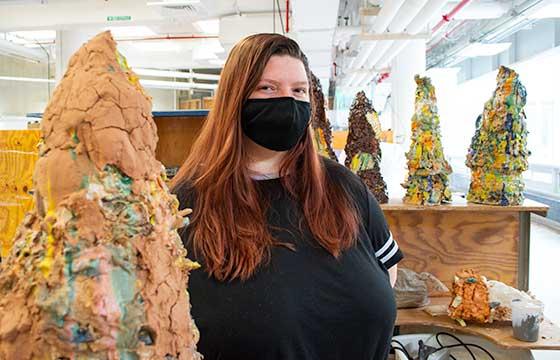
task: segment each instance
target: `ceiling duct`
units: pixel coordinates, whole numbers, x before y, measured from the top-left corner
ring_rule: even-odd
[[[208,16],[208,11],[205,6],[201,3],[192,3],[194,4],[176,5],[163,5],[159,7],[161,15],[167,18],[202,18]]]
[[[382,7],[371,28],[369,32],[377,34],[384,32],[396,15],[401,6],[406,0],[393,0],[388,2]],[[350,62],[349,66],[353,68],[358,68],[362,67],[365,62],[372,52],[376,42],[367,42],[365,46],[361,48],[361,50],[357,57],[356,57]]]
[[[389,25],[388,28],[388,33],[402,33],[405,29],[419,13],[427,2],[427,0],[407,0],[402,6],[399,11],[398,16],[395,17]],[[384,53],[390,48],[394,41],[390,40],[378,41],[371,52],[371,56],[367,58],[365,63],[368,69],[374,68],[375,65]],[[374,74],[372,72],[368,72],[354,80],[356,86],[364,85],[371,80]]]
[[[406,32],[410,34],[416,34],[427,28],[430,21],[435,15],[440,13],[447,0],[429,0],[418,14],[406,28]],[[409,42],[410,41],[394,42],[389,49],[382,55],[375,65],[377,67],[384,67],[388,65],[394,57],[404,49]]]
[[[431,50],[427,53],[427,68],[450,66],[463,60],[459,55],[462,50],[469,45],[475,43],[497,43],[523,28],[530,26],[537,20],[530,17],[530,13],[546,2],[542,0],[522,0],[512,5],[507,16],[495,19],[484,19],[476,21],[469,21],[467,29],[462,29],[459,35],[451,41],[440,41],[430,47]]]

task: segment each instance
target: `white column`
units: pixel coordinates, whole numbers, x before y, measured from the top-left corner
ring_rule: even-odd
[[[391,127],[394,133],[394,143],[381,143],[382,159],[380,166],[383,177],[386,182],[390,198],[402,198],[405,192],[401,184],[405,180],[407,172],[405,154],[410,146],[411,118],[414,112],[414,107],[416,84],[413,77],[417,74],[423,75],[426,66],[425,53],[426,48],[424,40],[417,40],[409,42],[405,48],[394,58],[391,64],[391,73],[389,79],[391,83],[391,93],[392,115]]]
[[[95,35],[95,31],[91,32],[87,32],[75,30],[60,30],[56,32],[56,44],[55,42],[56,61],[55,66],[56,74],[55,78],[58,83],[63,76],[67,68],[67,66],[71,56],[86,42]]]
[[[391,66],[392,104],[393,108],[392,117],[392,127],[394,134],[394,141],[407,147],[410,139],[410,128],[411,120],[414,110],[415,91],[416,87],[414,76],[418,74],[422,75],[426,69],[426,48],[424,40],[411,41],[393,60]]]

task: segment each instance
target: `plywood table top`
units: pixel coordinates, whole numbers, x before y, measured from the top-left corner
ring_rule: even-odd
[[[403,203],[402,199],[391,198],[387,204],[381,204],[381,208],[385,211],[466,211],[489,212],[532,212],[540,215],[545,216],[549,208],[547,205],[529,199],[525,199],[523,205],[511,206],[485,205],[471,203],[467,202],[464,197],[453,194],[452,203],[435,206],[413,205]]]
[[[499,346],[506,349],[545,350],[560,350],[560,327],[546,318],[541,325],[538,342],[525,342],[517,340],[513,336],[513,331],[510,323],[505,322],[482,325],[470,323],[465,327],[463,327],[443,313],[450,301],[449,297],[442,297],[440,298],[431,298],[431,303],[427,307],[414,309],[399,309],[397,317],[396,325],[403,326],[433,326],[454,332],[458,332],[482,337],[489,340]],[[430,307],[433,312],[441,314],[434,316],[423,310]]]

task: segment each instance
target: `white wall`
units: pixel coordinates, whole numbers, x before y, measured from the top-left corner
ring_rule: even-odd
[[[149,88],[151,89],[145,89],[148,94],[152,97],[152,107],[153,111],[175,110],[175,94],[174,90],[162,89],[155,89]]]
[[[0,80],[0,115],[22,116],[30,112],[42,112],[49,98],[49,87],[47,83],[37,83]],[[42,78],[47,79],[47,67],[45,63],[36,63],[21,59],[4,55],[0,55],[0,76]],[[52,92],[54,86],[52,83],[50,86]]]
[[[560,81],[560,74],[557,70],[560,59],[560,48],[555,48],[529,60],[509,65],[518,72],[520,80],[527,90],[527,104],[525,108],[529,133],[528,140],[528,148],[533,152],[528,161],[533,164],[551,165],[560,164],[560,144],[557,140],[560,133],[560,124],[556,120],[560,115],[560,100],[557,95],[557,85]],[[482,113],[485,102],[490,99],[496,86],[496,70],[457,85],[443,79],[434,78],[442,129],[444,150],[447,155],[453,157],[460,157],[463,163],[475,129],[475,122],[478,115]]]
[[[0,80],[0,117],[13,116],[24,116],[29,113],[36,112],[43,112],[49,100],[49,85],[45,83]],[[43,63],[37,63],[5,55],[0,55],[0,76],[16,77],[47,78],[47,66]],[[173,90],[159,89],[145,89],[151,97],[152,96],[153,110],[175,110],[175,94]],[[50,84],[50,89],[51,95],[54,90],[56,84]],[[51,77],[54,77],[54,70],[51,65]]]

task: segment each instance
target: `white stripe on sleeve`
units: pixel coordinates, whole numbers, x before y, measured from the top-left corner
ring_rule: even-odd
[[[378,257],[379,257],[386,251],[390,248],[393,243],[395,243],[395,242],[391,233],[390,234],[389,238],[383,246],[382,248],[375,252],[375,256]]]
[[[398,250],[399,248],[396,242],[395,241],[395,245],[393,248],[387,255],[380,259],[380,261],[384,264],[393,257]]]

